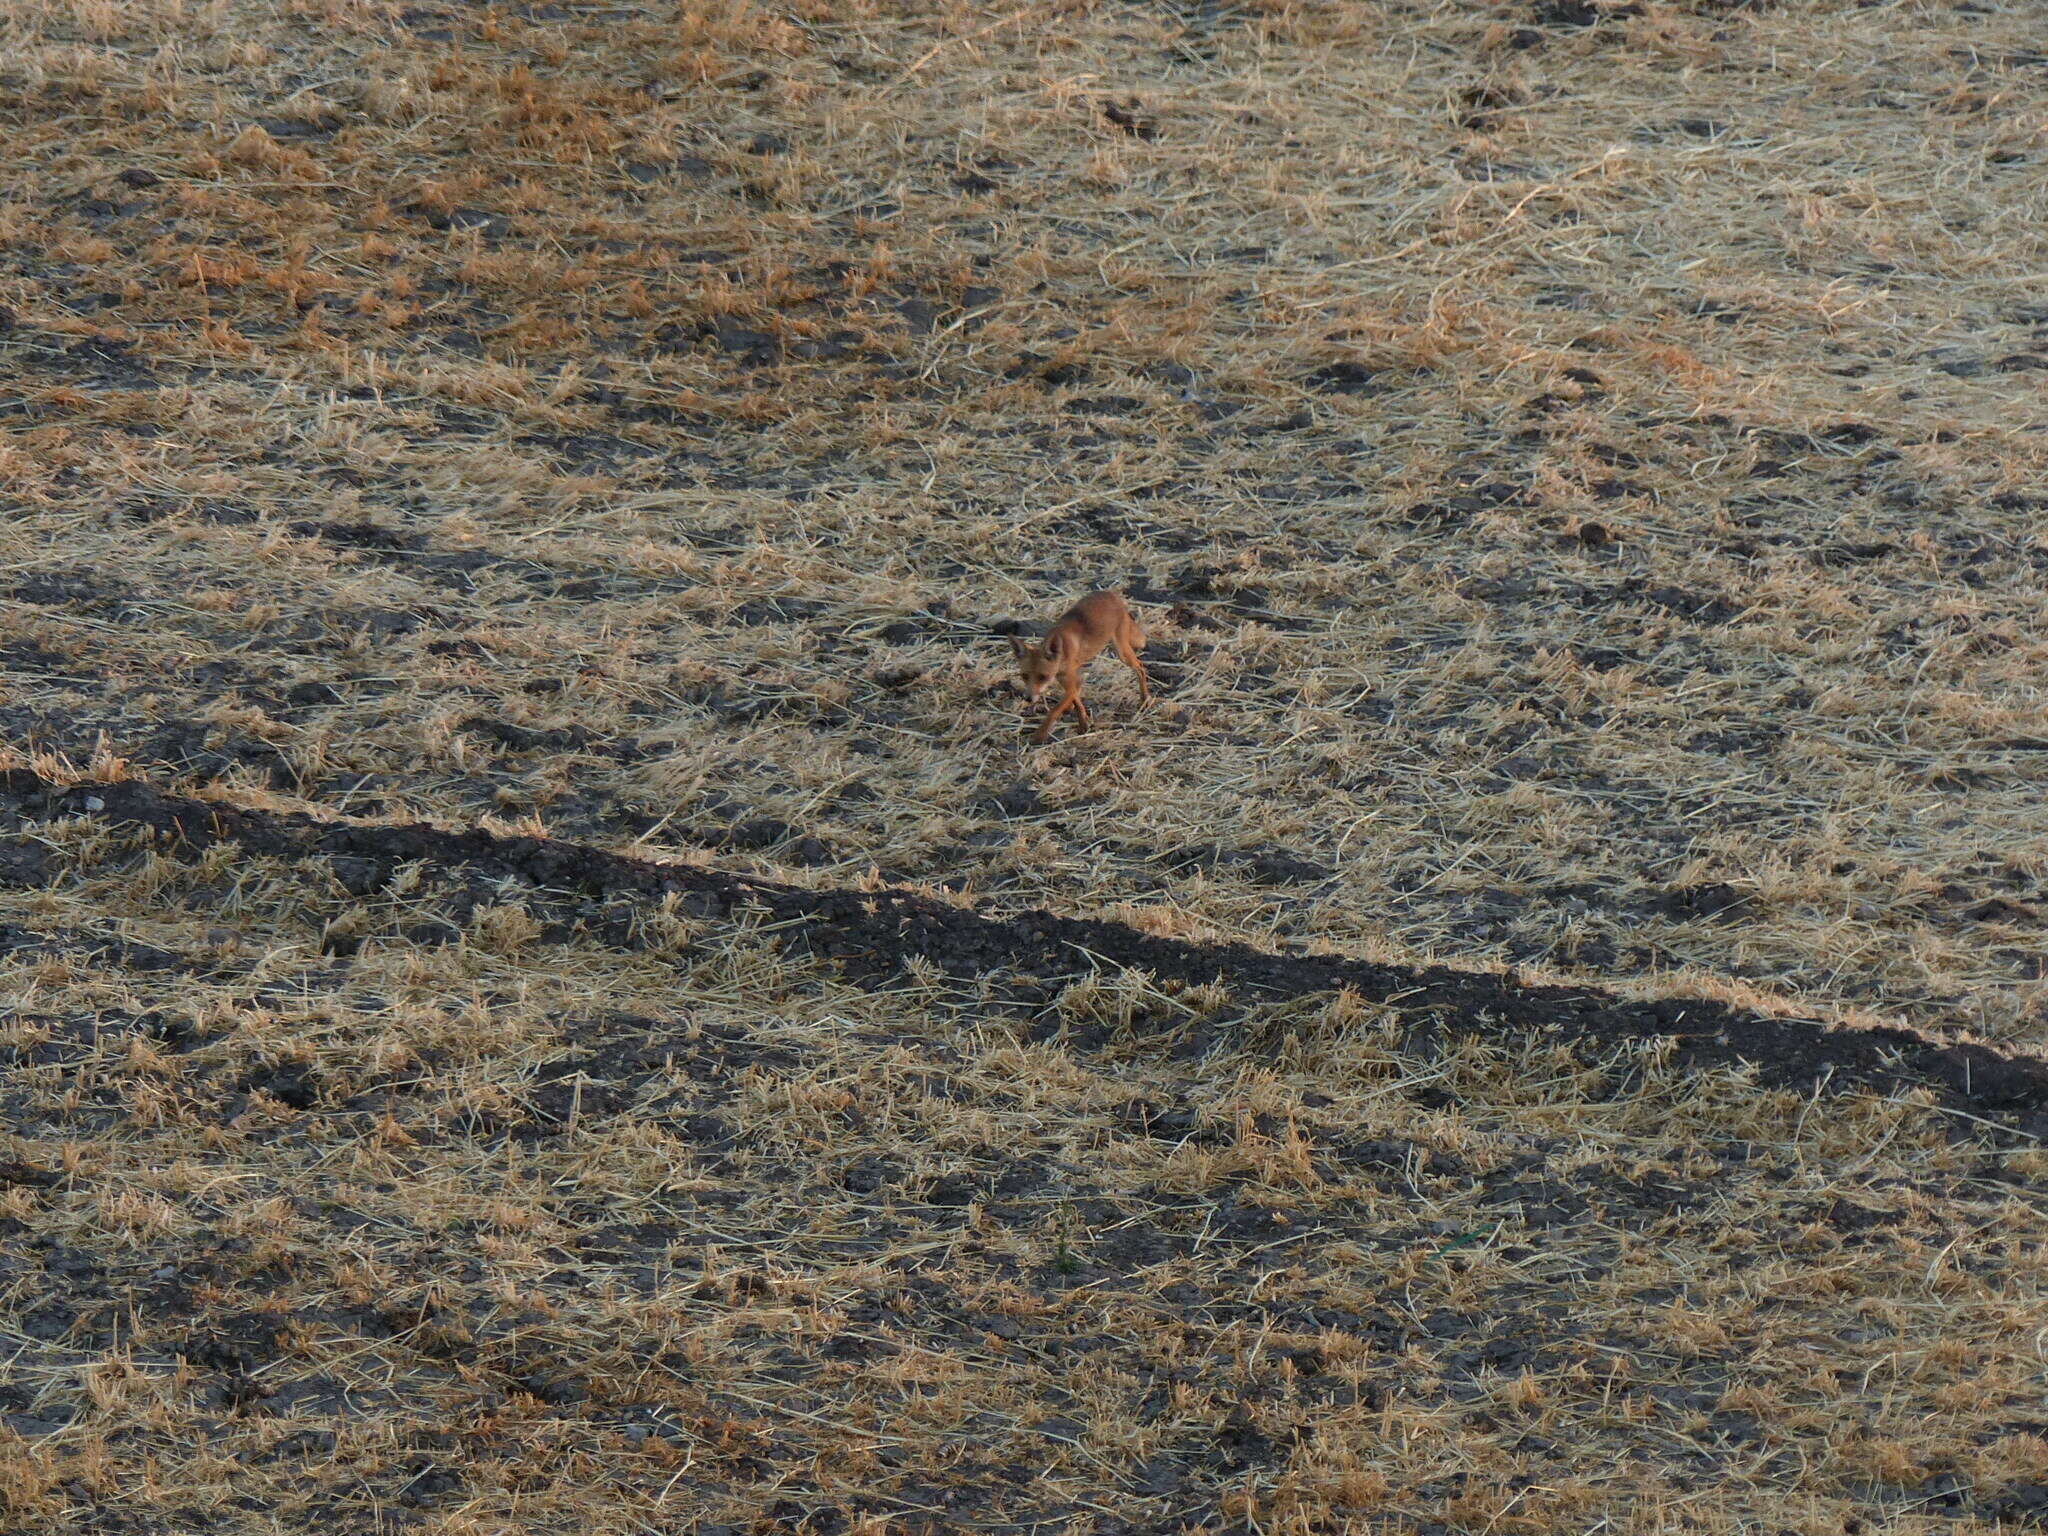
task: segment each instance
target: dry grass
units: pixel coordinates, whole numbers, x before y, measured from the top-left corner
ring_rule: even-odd
[[[1744,1080],[1667,1071],[1655,1046],[1596,1064],[1536,1040],[1418,1053],[1396,1014],[1330,996],[1244,1017],[1233,1044],[1191,1055],[1162,1024],[1229,1006],[1226,988],[1165,996],[1132,975],[1081,977],[1040,1018],[917,976],[871,991],[784,955],[757,926],[679,918],[648,948],[543,945],[518,893],[471,911],[454,943],[423,944],[419,925],[446,918],[444,886],[401,878],[372,902],[349,896],[321,860],[173,859],[77,819],[39,825],[61,880],[8,901],[9,960],[12,1115],[44,1132],[9,1149],[10,1328],[18,1350],[6,1496],[16,1517],[52,1529],[632,1530],[1051,1526],[1081,1530],[1414,1528],[1833,1531],[1875,1509],[1892,1529],[1990,1529],[2038,1489],[2043,1154],[1982,1141],[1920,1100],[1838,1097],[1822,1107]],[[331,957],[342,924],[367,937],[345,961]]]
[[[569,833],[689,847],[717,837],[717,789],[814,839],[803,859],[828,872],[957,879],[1005,902],[1164,902],[1235,933],[1385,937],[1411,950],[1693,985],[1699,975],[2005,1039],[2039,1038],[2042,423],[2043,91],[2024,8],[1964,13],[1894,6],[1725,12],[1709,5],[1527,32],[1513,8],[1030,9],[1000,13],[468,13],[347,8],[15,10],[6,83],[28,171],[5,206],[15,494],[13,734],[208,774],[239,755],[291,793],[346,806],[531,817]],[[1176,690],[1154,719],[1033,756],[1016,751],[994,621],[1050,616],[1079,586],[1133,582]],[[507,751],[459,728],[475,716],[589,733],[584,750]],[[1058,816],[1013,838],[980,805],[1015,778],[1038,780]],[[1740,922],[1703,922],[1673,891],[1702,884],[1745,897]],[[398,547],[321,533],[368,522]]]
[[[417,6],[18,2],[0,10],[0,115],[17,173],[0,193],[0,733],[100,773],[219,784],[237,801],[540,831],[839,887],[874,878],[1203,934],[1535,970],[2042,1047],[2048,414],[2048,74],[2034,5],[1479,4]],[[0,1451],[0,1502],[41,1529],[645,1530],[808,1518],[816,1531],[1037,1520],[1079,1528],[1829,1529],[1874,1507],[1892,1529],[2022,1518],[2042,1453],[2039,1154],[1965,1143],[1930,1105],[1844,1096],[1819,1112],[1752,1085],[1544,1064],[1541,1041],[1445,1059],[1334,1004],[1183,1058],[1143,1042],[1144,984],[1094,977],[1029,1020],[934,983],[877,995],[688,913],[641,914],[656,951],[538,942],[516,900],[443,912],[430,869],[363,897],[317,867],[139,853],[93,822],[24,826],[4,872],[17,1156],[62,1178],[1,1189],[16,1357],[0,1406],[47,1427]],[[1113,581],[1135,596],[1161,698],[1144,717],[1105,664],[1094,732],[1028,748],[996,628]],[[1170,1136],[1131,1128],[1135,1094],[1194,1116]]]

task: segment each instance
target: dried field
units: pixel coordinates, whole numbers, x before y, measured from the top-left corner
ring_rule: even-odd
[[[8,0],[0,10],[0,747],[0,1530],[75,1533],[918,1532],[1980,1532],[2048,1525],[2048,590],[2048,60],[2038,4],[1527,0],[1362,3],[393,5],[354,0]],[[1113,658],[1093,671],[1097,728],[1030,747],[1003,637],[1113,583],[1142,610],[1157,701],[1143,715]]]

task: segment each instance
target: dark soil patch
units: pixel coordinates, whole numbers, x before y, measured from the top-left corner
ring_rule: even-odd
[[[412,825],[368,826],[281,815],[173,796],[140,781],[61,787],[26,769],[0,774],[0,789],[23,817],[98,814],[115,823],[145,827],[195,850],[225,839],[256,852],[293,858],[322,854],[392,864],[415,859],[481,880],[516,879],[544,888],[641,899],[678,895],[686,910],[723,915],[754,908],[854,974],[893,974],[908,955],[920,955],[950,974],[1046,981],[1073,975],[1093,960],[1195,985],[1219,979],[1244,996],[1291,997],[1351,987],[1362,997],[1428,1018],[1447,1034],[1488,1035],[1550,1031],[1597,1048],[1670,1037],[1681,1065],[1701,1068],[1747,1062],[1766,1084],[1803,1089],[1833,1083],[1895,1091],[1925,1085],[1973,1113],[2017,1119],[2035,1135],[2048,1130],[2048,1063],[1971,1044],[1944,1045],[1899,1029],[1833,1029],[1809,1021],[1768,1018],[1705,1000],[1626,1001],[1586,988],[1524,986],[1506,977],[1171,941],[1112,923],[1033,911],[1013,917],[984,916],[901,891],[808,891],[722,872],[651,863],[559,841]]]

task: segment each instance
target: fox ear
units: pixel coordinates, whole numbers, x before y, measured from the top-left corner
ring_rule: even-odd
[[[1013,635],[1008,637],[1014,656],[1021,661],[1028,653],[1028,643],[1020,637]]]
[[[1041,647],[1041,654],[1048,659],[1053,659],[1061,650],[1061,636],[1055,632],[1047,637]]]

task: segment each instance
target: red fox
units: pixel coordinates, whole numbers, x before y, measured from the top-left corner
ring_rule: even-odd
[[[1056,676],[1062,688],[1062,699],[1035,731],[1033,742],[1046,742],[1056,721],[1070,709],[1075,710],[1084,729],[1091,725],[1091,717],[1082,697],[1081,670],[1111,643],[1139,680],[1141,708],[1150,702],[1149,680],[1138,653],[1147,640],[1120,592],[1104,590],[1086,595],[1064,614],[1037,646],[1013,635],[1011,642],[1030,702],[1035,703]]]

